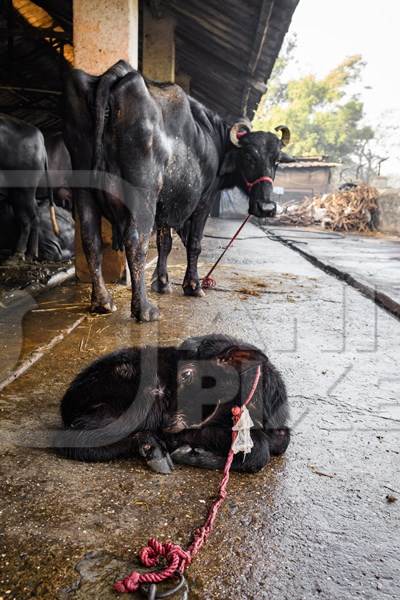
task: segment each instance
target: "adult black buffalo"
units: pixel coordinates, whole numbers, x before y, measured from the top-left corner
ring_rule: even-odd
[[[278,163],[289,159],[280,149],[290,141],[289,129],[280,125],[281,138],[270,132],[250,132],[249,126],[241,122],[231,127],[216,114],[189,96],[178,85],[149,82],[124,61],[120,61],[100,77],[91,76],[79,70],[72,70],[66,80],[65,101],[65,141],[70,152],[74,169],[93,169],[97,176],[92,181],[92,189],[81,188],[77,195],[77,208],[81,223],[82,241],[92,279],[92,311],[108,312],[114,309],[113,301],[105,286],[101,270],[102,259],[100,225],[102,214],[112,223],[114,249],[125,249],[132,280],[132,316],[141,321],[150,321],[158,318],[158,310],[147,299],[143,275],[149,236],[155,222],[157,227],[158,262],[152,286],[153,290],[162,293],[169,292],[167,258],[171,248],[171,226],[178,232],[187,249],[187,268],[183,283],[184,294],[197,296],[202,294],[197,267],[204,227],[216,190],[239,185],[249,195],[249,213],[258,217],[264,217],[274,213],[275,205],[270,198],[274,174]]]
[[[248,408],[253,424],[250,434],[254,446],[250,454],[237,454],[232,466],[234,470],[245,472],[257,472],[268,462],[271,456],[284,453],[290,441],[290,433],[287,423],[289,411],[285,385],[280,374],[261,350],[242,341],[218,334],[187,339],[180,347],[158,347],[128,348],[116,351],[97,360],[79,374],[69,387],[61,402],[61,414],[65,430],[57,433],[55,441],[59,453],[69,458],[86,461],[104,461],[122,457],[142,456],[153,470],[168,473],[173,465],[167,451],[171,452],[173,462],[208,468],[222,468],[232,442],[232,408],[243,404],[255,382],[258,367],[262,372]]]
[[[46,181],[50,203],[50,211],[54,232],[58,235],[58,227],[56,222],[52,192],[47,179],[48,171],[47,156],[42,133],[35,127],[21,120],[0,114],[0,200],[9,202],[12,206],[19,228],[18,239],[14,254],[8,261],[17,262],[28,257],[34,259],[38,257],[39,232],[39,215],[36,194],[40,181],[44,177]]]

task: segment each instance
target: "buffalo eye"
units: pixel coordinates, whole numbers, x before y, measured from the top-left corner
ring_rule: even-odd
[[[193,380],[193,370],[191,369],[184,369],[180,374],[180,382],[187,385],[191,383]]]

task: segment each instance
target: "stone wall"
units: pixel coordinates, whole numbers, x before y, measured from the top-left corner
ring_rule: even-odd
[[[378,230],[387,233],[400,236],[400,190],[394,189],[387,189],[381,191],[378,201],[378,205],[379,207],[377,217],[377,224]]]

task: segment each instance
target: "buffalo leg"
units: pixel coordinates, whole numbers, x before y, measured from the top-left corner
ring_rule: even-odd
[[[144,270],[148,244],[149,234],[138,234],[133,225],[128,228],[124,242],[126,255],[131,277],[132,289],[131,312],[131,316],[140,322],[149,322],[159,319],[159,313],[158,308],[149,302],[147,298],[144,276]]]
[[[77,205],[80,224],[82,245],[87,261],[92,283],[91,311],[99,313],[110,313],[116,310],[111,295],[106,288],[102,272],[102,249],[101,226],[101,216],[94,204],[94,200],[90,192],[86,190],[79,190],[77,193]]]
[[[11,262],[15,260],[24,260],[27,252],[32,259],[38,258],[39,217],[37,203],[35,196],[35,188],[24,188],[12,192],[12,202],[14,213],[20,229],[14,257],[11,257]]]
[[[27,256],[34,260],[38,258],[39,254],[39,216],[36,216],[31,226],[30,236],[29,238],[27,250]]]
[[[201,252],[201,241],[208,214],[208,210],[203,210],[202,214],[194,214],[191,218],[190,230],[186,240],[187,262],[187,268],[183,283],[183,290],[185,295],[200,297],[204,295],[199,278],[198,271],[198,258]]]
[[[57,436],[55,439],[57,451],[60,455],[70,459],[88,462],[102,462],[112,460],[119,458],[129,458],[133,456],[137,456],[143,458],[149,467],[153,470],[159,473],[168,474],[173,470],[173,463],[164,443],[151,432],[139,432],[129,435],[118,441],[104,446],[95,444],[78,447],[58,446]],[[88,430],[87,435],[95,442],[102,434],[101,429],[98,434],[95,430]],[[81,440],[86,439],[82,434],[87,432],[81,432]],[[58,432],[62,435],[66,432]]]
[[[170,227],[163,225],[157,229],[157,244],[158,256],[157,265],[153,275],[151,289],[155,292],[162,294],[169,294],[172,290],[169,280],[167,268],[167,262],[172,246],[172,239]]]
[[[206,427],[198,430],[187,430],[173,436],[179,439],[181,444],[171,455],[173,462],[202,468],[217,469],[223,469],[231,444],[231,430],[214,427]],[[251,434],[254,446],[249,454],[237,453],[232,462],[232,470],[239,472],[255,473],[262,469],[270,460],[269,444],[267,435],[260,429],[252,429]],[[167,445],[171,450],[175,444],[167,440]]]
[[[139,432],[132,437],[132,442],[134,451],[145,460],[149,468],[156,472],[164,474],[169,474],[173,469],[173,463],[164,443],[157,436],[149,432],[145,431],[143,432]]]

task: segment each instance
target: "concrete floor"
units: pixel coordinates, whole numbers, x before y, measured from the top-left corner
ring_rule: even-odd
[[[345,234],[309,228],[285,227],[265,227],[266,233],[276,235],[305,256],[350,283],[387,308],[394,314],[400,317],[400,238],[376,233],[368,235]]]
[[[214,533],[188,572],[191,600],[226,600],[391,599],[400,598],[400,560],[399,543],[400,505],[399,440],[400,425],[399,394],[400,322],[355,290],[317,268],[289,248],[270,240],[253,225],[248,224],[216,273],[218,286],[201,299],[184,298],[177,284],[172,297],[155,298],[163,314],[160,322],[140,326],[129,319],[129,290],[114,286],[119,311],[110,316],[88,317],[0,394],[1,426],[2,522],[0,598],[82,599],[115,599],[111,586],[116,577],[127,574],[138,551],[151,535],[187,545],[193,528],[201,523],[221,477],[218,473],[179,467],[169,476],[156,475],[134,460],[104,464],[69,463],[45,448],[46,430],[59,424],[58,405],[67,384],[78,371],[100,354],[124,345],[179,342],[187,336],[219,331],[237,336],[261,346],[281,370],[287,382],[292,410],[293,439],[287,453],[255,476],[234,474]],[[37,302],[28,299],[1,319],[2,347],[0,370],[3,377],[10,374],[22,348],[21,361],[85,315],[88,287],[67,285],[42,295]],[[207,236],[200,271],[204,273],[226,241]],[[171,258],[171,277],[178,285],[183,277],[185,259],[178,244]],[[207,235],[229,237],[239,223],[210,221]],[[388,503],[387,495],[399,500]]]

